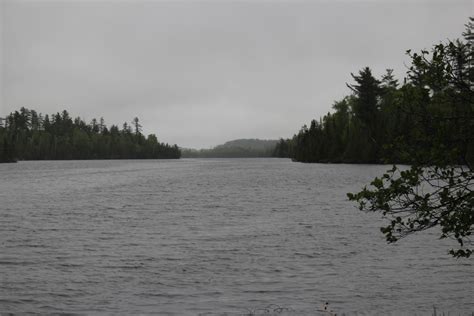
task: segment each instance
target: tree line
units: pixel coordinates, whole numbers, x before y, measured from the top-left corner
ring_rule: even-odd
[[[0,162],[13,162],[19,160],[59,160],[82,159],[141,159],[180,158],[181,152],[177,145],[171,145],[159,142],[155,135],[151,134],[146,137],[141,133],[142,127],[137,117],[129,124],[125,122],[121,128],[116,125],[107,126],[102,117],[98,120],[94,118],[89,124],[79,117],[73,119],[66,110],[50,115],[43,115],[33,110],[23,107],[18,111],[14,111],[0,121]]]
[[[368,66],[353,76],[354,83],[347,85],[352,93],[333,105],[334,112],[326,115],[318,121],[313,120],[309,128],[305,125],[292,139],[280,140],[274,152],[275,156],[290,157],[294,160],[304,162],[391,163],[403,163],[409,165],[401,169],[395,165],[359,192],[346,194],[350,200],[357,202],[359,209],[368,212],[379,212],[389,221],[381,230],[390,244],[411,234],[439,226],[439,239],[452,238],[458,243],[459,248],[448,250],[453,257],[470,257],[474,251],[474,244],[471,238],[474,231],[474,20],[470,18],[463,35],[464,39],[435,44],[430,51],[426,50],[417,53],[407,52],[411,60],[406,77],[400,85],[390,69],[379,79],[375,78]]]
[[[473,122],[474,110],[472,92],[473,85],[472,70],[472,47],[468,43],[459,40],[446,44],[441,43],[434,46],[431,52],[425,50],[420,53],[406,52],[412,58],[406,77],[401,85],[394,77],[393,70],[389,69],[381,78],[376,78],[369,67],[360,70],[358,74],[351,74],[354,82],[347,85],[351,93],[333,104],[333,112],[329,113],[318,120],[312,120],[309,126],[304,125],[292,139],[280,140],[272,154],[277,157],[288,157],[300,162],[339,163],[412,163],[413,159],[427,159],[431,156],[427,153],[442,145],[447,153],[455,148],[455,154],[449,157],[452,163],[463,164],[474,161]]]
[[[182,149],[182,157],[185,158],[254,158],[271,157],[277,142],[276,140],[245,139],[237,139],[222,144],[210,149],[202,149],[198,150],[194,149]]]

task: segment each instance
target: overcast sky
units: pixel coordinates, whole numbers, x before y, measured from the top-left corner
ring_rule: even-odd
[[[398,77],[404,76],[408,60],[404,54],[406,50],[428,48],[439,41],[460,37],[469,16],[474,10],[472,0],[420,1],[187,1],[46,1],[38,0],[22,1],[0,0],[1,41],[0,112],[2,116],[23,106],[48,114],[66,109],[74,116],[80,116],[88,121],[103,116],[108,125],[129,122],[136,116],[140,118],[146,134],[155,133],[161,141],[178,144],[183,147],[206,148],[237,138],[273,139],[292,136],[304,124],[330,111],[334,101],[349,93],[344,83],[351,82],[351,74],[369,65],[378,77],[387,68],[394,68]]]

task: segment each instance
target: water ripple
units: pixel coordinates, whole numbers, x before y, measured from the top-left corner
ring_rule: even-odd
[[[326,300],[337,314],[378,315],[431,315],[434,306],[440,311],[464,315],[473,311],[474,283],[473,262],[451,259],[446,253],[451,241],[441,240],[431,231],[405,239],[394,245],[387,245],[379,231],[382,221],[377,215],[358,212],[346,199],[345,193],[355,191],[385,170],[385,166],[371,166],[300,164],[281,159],[232,159],[188,160],[177,161],[97,161],[23,162],[13,165],[0,165],[0,174],[5,181],[0,182],[0,313],[78,314],[240,315],[251,312],[264,315],[325,315],[318,310]]]

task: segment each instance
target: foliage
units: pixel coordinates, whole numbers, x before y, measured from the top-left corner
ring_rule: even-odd
[[[335,111],[326,115],[318,121],[313,119],[308,128],[305,124],[299,132],[290,140],[279,142],[275,151],[275,156],[282,156],[276,153],[284,153],[293,160],[302,162],[339,163],[379,163],[386,162],[388,157],[391,162],[403,162],[403,157],[398,156],[396,152],[390,152],[391,148],[385,145],[392,143],[394,139],[404,134],[407,130],[406,126],[410,124],[410,116],[403,113],[398,109],[401,94],[397,81],[393,77],[391,68],[387,72],[380,81],[373,76],[370,68],[366,67],[356,75],[352,75],[356,84],[348,85],[353,93],[334,103],[332,107]]]
[[[380,211],[391,220],[387,226],[381,228],[388,242],[395,242],[401,238],[416,232],[439,226],[441,230],[440,238],[454,238],[459,244],[459,249],[451,249],[449,253],[455,257],[469,257],[474,251],[470,237],[474,226],[474,176],[472,151],[474,144],[474,79],[472,40],[465,43],[458,41],[435,45],[431,52],[423,51],[419,54],[408,52],[413,61],[408,73],[408,81],[401,90],[402,109],[413,117],[410,130],[393,145],[410,165],[409,169],[401,171],[395,166],[381,177],[372,181],[370,188],[365,187],[360,193],[348,194],[350,199],[358,202],[360,210],[369,211]]]
[[[289,157],[291,154],[290,150],[291,150],[292,145],[291,144],[291,140],[289,139],[285,139],[281,138],[275,146],[273,151],[272,153],[272,157],[285,158]]]
[[[355,194],[348,193],[349,198],[359,202],[359,209],[366,211],[381,211],[385,217],[391,219],[389,224],[381,229],[388,242],[392,243],[410,234],[428,229],[437,226],[441,228],[441,238],[451,237],[456,239],[463,249],[449,250],[454,257],[469,257],[472,253],[470,237],[472,233],[474,221],[474,195],[472,191],[474,180],[472,171],[464,166],[443,168],[435,166],[423,167],[414,164],[409,169],[401,171],[395,166],[381,177],[373,180],[370,189],[366,187],[360,192]]]
[[[179,147],[158,142],[156,136],[152,134],[146,137],[141,133],[141,126],[137,117],[133,121],[134,132],[126,122],[121,130],[115,125],[111,125],[110,129],[106,126],[103,117],[99,120],[93,119],[89,125],[78,117],[73,120],[65,109],[62,113],[44,116],[34,111],[23,107],[18,111],[14,112],[7,116],[0,128],[0,162],[6,162],[20,160],[46,160],[69,159],[132,159],[177,158],[181,157]]]
[[[247,139],[240,139],[236,140],[233,140],[217,146],[211,149],[203,149],[199,150],[189,149],[182,149],[182,156],[185,158],[245,158],[268,157],[272,156],[272,154],[275,148],[277,141],[273,140]]]
[[[294,160],[304,162],[387,163],[408,165],[407,169],[394,167],[357,194],[348,194],[350,200],[358,201],[360,210],[380,212],[389,219],[389,224],[381,229],[388,242],[394,242],[410,234],[434,227],[441,227],[440,238],[454,238],[459,244],[460,248],[449,251],[455,257],[469,257],[473,251],[471,239],[474,222],[474,175],[473,171],[474,157],[474,38],[473,33],[474,21],[471,17],[464,36],[465,41],[458,40],[434,45],[431,51],[424,50],[419,53],[407,52],[411,62],[404,83],[400,86],[389,69],[380,80],[373,77],[369,68],[365,68],[356,75],[351,75],[356,83],[347,85],[353,93],[332,105],[335,113],[329,113],[318,121],[313,120],[309,128],[305,125],[292,139],[278,144],[275,152],[284,152]],[[290,147],[285,151],[284,146]]]

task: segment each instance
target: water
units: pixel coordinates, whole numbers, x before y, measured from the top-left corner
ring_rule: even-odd
[[[431,314],[434,306],[453,315],[466,315],[474,311],[474,265],[472,259],[455,260],[446,251],[456,244],[451,241],[439,241],[434,231],[412,236],[393,245],[387,245],[378,229],[383,223],[378,214],[364,214],[345,198],[346,192],[354,192],[388,167],[381,166],[301,164],[282,159],[229,159],[185,160],[175,161],[98,161],[26,162],[0,165],[0,312],[16,312],[108,314],[236,315],[282,311],[270,303],[285,308],[283,315],[319,315],[316,311],[326,301],[337,314]]]

